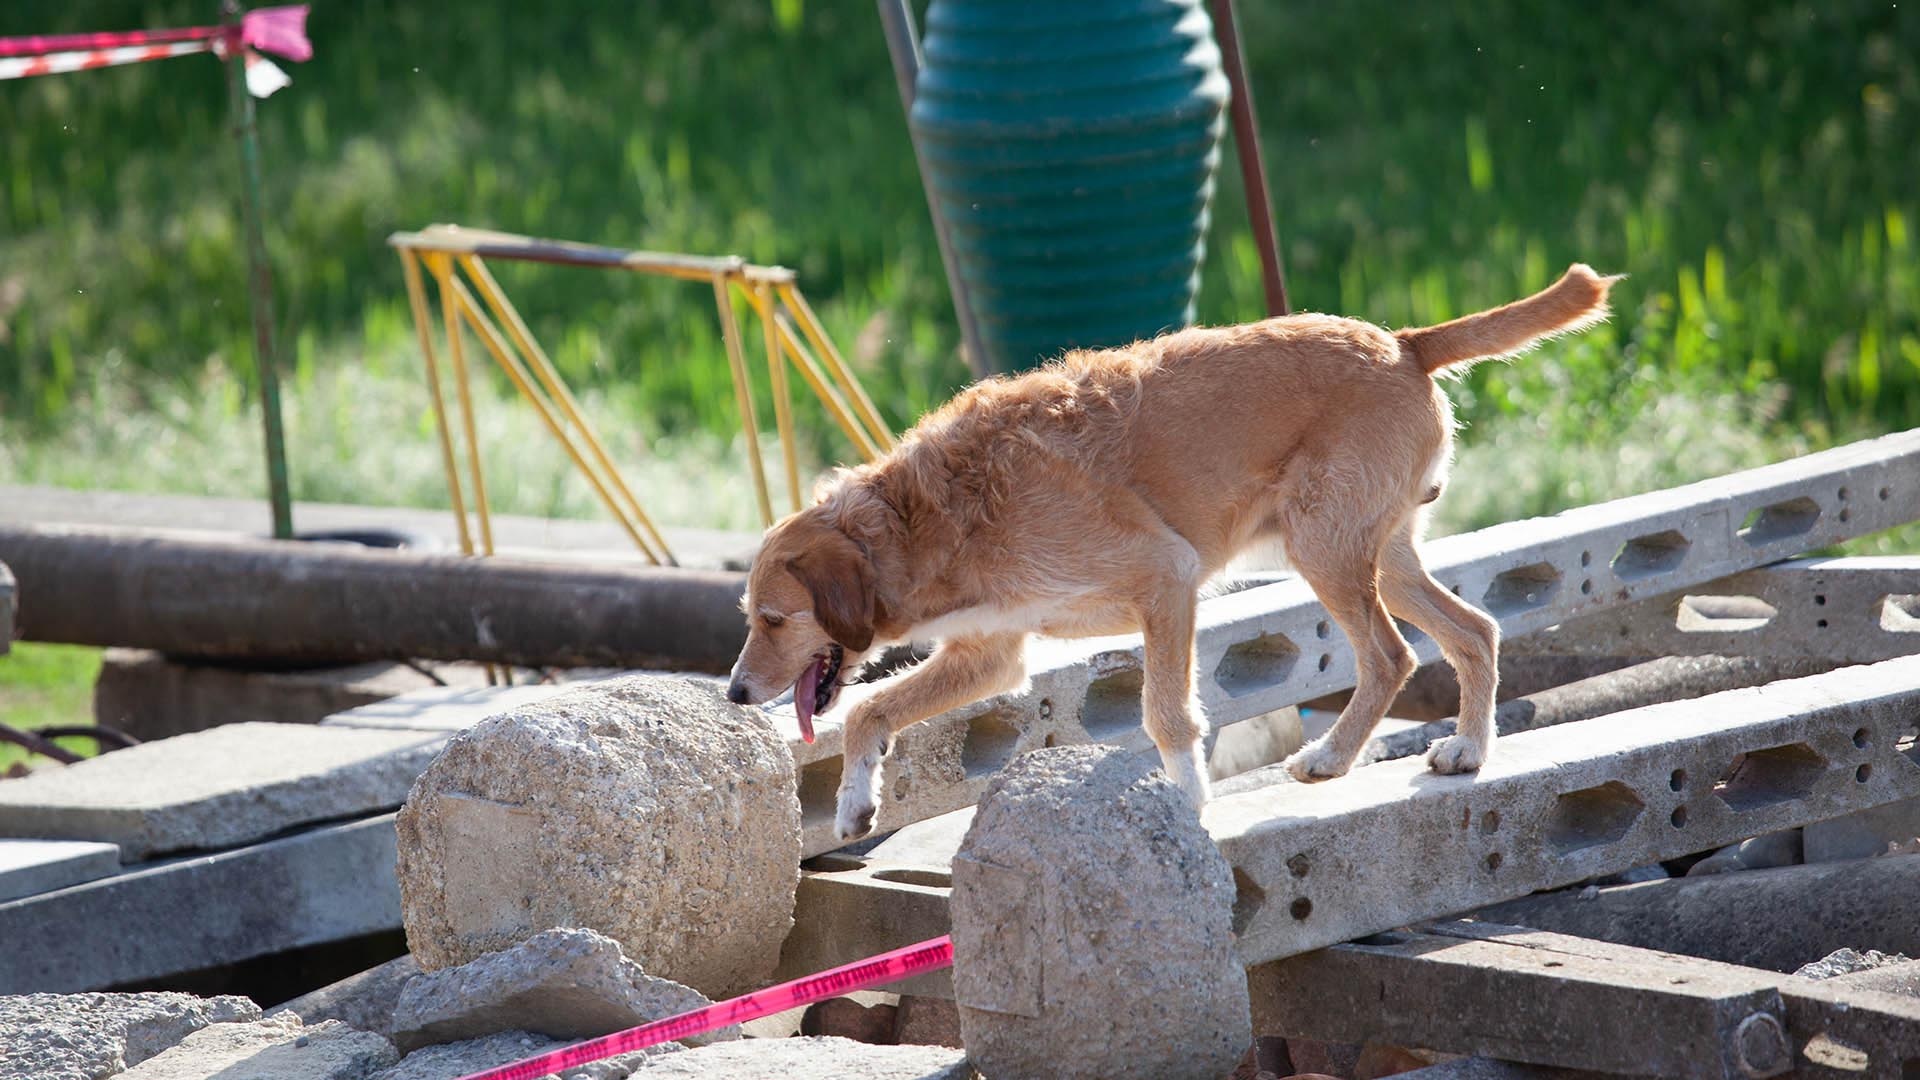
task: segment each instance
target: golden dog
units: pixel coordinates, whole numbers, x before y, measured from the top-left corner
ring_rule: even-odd
[[[1576,264],[1553,286],[1525,300],[1428,328],[1390,332],[1359,320],[1304,314],[1233,327],[1185,330],[1117,349],[1073,352],[1038,371],[980,382],[922,420],[884,460],[836,473],[819,487],[814,505],[781,521],[765,536],[743,604],[750,631],[728,687],[732,701],[760,704],[791,688],[805,733],[877,645],[912,640],[939,642],[931,658],[857,703],[846,720],[836,830],[847,841],[872,830],[882,761],[899,729],[1024,682],[1024,640],[1031,633],[1068,637],[1144,632],[1143,720],[1170,777],[1200,806],[1208,797],[1203,718],[1193,694],[1196,600],[1204,583],[1247,546],[1276,539],[1353,645],[1357,687],[1334,728],[1285,762],[1301,781],[1346,773],[1416,663],[1389,612],[1430,633],[1458,674],[1462,692],[1457,733],[1432,745],[1427,760],[1437,773],[1473,772],[1487,760],[1493,740],[1498,624],[1433,581],[1418,555],[1423,506],[1439,496],[1451,458],[1454,417],[1435,375],[1481,358],[1517,354],[1544,338],[1603,321],[1611,279]]]

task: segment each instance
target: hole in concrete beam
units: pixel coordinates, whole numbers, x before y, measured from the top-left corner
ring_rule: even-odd
[[[1233,698],[1277,686],[1287,678],[1300,656],[1300,650],[1286,635],[1274,633],[1236,644],[1228,648],[1214,671],[1216,681]]]
[[[1506,571],[1495,577],[1483,597],[1483,606],[1497,618],[1537,608],[1546,605],[1557,590],[1561,577],[1560,571],[1550,563],[1538,562]]]
[[[995,710],[969,719],[962,749],[962,766],[969,778],[994,773],[1013,756],[1021,733],[1020,729],[1013,721],[1013,714],[1005,710]]]
[[[798,796],[801,807],[803,827],[832,823],[836,812],[841,760],[836,757],[823,759],[803,766],[798,771]]]
[[[1757,597],[1741,595],[1683,595],[1676,611],[1675,626],[1679,631],[1692,633],[1713,632],[1721,633],[1754,631],[1766,626],[1777,614],[1777,609]]]
[[[1677,530],[1667,530],[1660,532],[1630,539],[1619,549],[1611,563],[1612,569],[1622,579],[1632,581],[1675,569],[1683,563],[1690,545],[1690,540]]]
[[[1236,867],[1231,871],[1235,889],[1232,911],[1231,929],[1235,935],[1243,934],[1253,918],[1265,904],[1266,893],[1255,881],[1240,868]]]
[[[1623,837],[1644,810],[1644,803],[1632,789],[1621,781],[1610,781],[1602,785],[1563,794],[1558,797],[1550,814],[1546,831],[1549,843],[1562,854],[1616,841]]]
[[[1090,737],[1097,741],[1106,741],[1140,725],[1143,717],[1141,697],[1143,686],[1143,673],[1136,669],[1116,672],[1094,680],[1089,688],[1082,711],[1081,722]]]
[[[1751,546],[1762,546],[1811,531],[1821,512],[1819,505],[1810,497],[1801,497],[1759,508],[1749,513],[1737,535]]]
[[[1827,760],[1806,743],[1794,743],[1737,755],[1713,788],[1713,793],[1731,809],[1741,812],[1805,797],[1828,767]]]
[[[1883,598],[1879,622],[1882,630],[1894,633],[1920,633],[1920,594],[1891,594]]]
[[[947,889],[952,887],[952,878],[950,873],[936,870],[906,867],[897,867],[876,870],[871,873],[872,878],[885,882],[923,886],[933,888]]]

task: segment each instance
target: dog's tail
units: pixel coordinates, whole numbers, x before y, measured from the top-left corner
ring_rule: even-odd
[[[1515,355],[1552,336],[1574,332],[1605,320],[1610,313],[1606,303],[1608,289],[1620,276],[1600,276],[1585,264],[1575,264],[1553,285],[1535,295],[1492,309],[1429,327],[1400,330],[1395,335],[1403,349],[1428,373],[1477,359]]]

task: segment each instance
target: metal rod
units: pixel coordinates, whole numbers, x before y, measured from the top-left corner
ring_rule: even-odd
[[[440,289],[447,345],[474,492],[481,553],[488,555],[494,554],[489,511],[470,389],[470,380],[464,357],[464,347],[459,328],[457,306],[452,293],[453,273],[450,259],[443,255],[431,255],[430,267]]]
[[[275,539],[292,539],[293,528],[274,340],[271,269],[265,251],[259,154],[254,102],[244,85],[245,50],[239,47],[239,28],[243,12],[236,0],[224,0],[221,11],[228,30],[224,60],[243,168],[243,214],[246,237],[255,361],[260,385],[270,502]]]
[[[641,506],[555,367],[534,338],[522,318],[478,256],[462,254],[458,261],[493,311],[564,415],[578,432],[581,441],[604,470],[611,488],[623,498],[631,514],[653,541],[663,560],[669,565],[677,565],[664,538]]]
[[[874,443],[884,450],[890,450],[894,443],[893,435],[880,417],[872,401],[846,364],[839,351],[825,332],[807,300],[793,284],[778,286],[780,295],[809,340],[821,354],[823,360],[844,390],[853,406],[863,420]]]
[[[808,352],[784,314],[775,311],[770,316],[779,330],[781,343],[812,390],[867,461],[876,460],[880,452],[850,409],[822,372],[817,361]],[[753,292],[742,289],[742,295],[753,305],[757,305],[757,298]]]
[[[1232,0],[1210,0],[1216,36],[1231,89],[1230,109],[1236,149],[1242,175],[1251,229],[1260,256],[1267,311],[1270,316],[1283,316],[1291,313],[1270,205],[1270,201],[1251,92],[1241,49]]]
[[[536,414],[582,472],[605,507],[651,563],[658,565],[662,560],[625,511],[615,496],[569,436],[561,419],[555,416],[553,406],[540,396],[531,379],[498,331],[479,309],[463,284],[455,280],[453,294],[461,316],[473,330],[520,393],[533,407]]]
[[[776,422],[790,498],[790,512],[797,512],[803,507],[787,375],[780,347],[778,330],[771,316],[776,312],[774,291],[771,286],[761,283],[753,287],[760,301],[755,305],[760,313],[770,381],[776,415]]]
[[[993,373],[993,367],[983,346],[965,282],[934,187],[928,173],[916,139],[912,139],[910,122],[909,130],[939,248],[962,337],[965,359],[976,378],[984,378]],[[921,66],[921,51],[911,9],[905,0],[877,0],[878,10],[905,114],[910,115],[916,92],[918,72]]]
[[[413,318],[420,344],[446,479],[453,511],[456,518],[458,542],[463,553],[471,553],[473,549],[453,445],[435,353],[431,341],[430,315],[416,254],[402,247],[400,255]]]
[[[716,277],[713,281],[717,307],[720,318],[748,453],[750,469],[764,525],[770,528],[775,521],[760,453],[756,421],[737,317],[733,306],[728,278]]]
[[[32,732],[0,722],[0,741],[15,744],[30,752],[51,758],[64,764],[76,764],[84,758]]]

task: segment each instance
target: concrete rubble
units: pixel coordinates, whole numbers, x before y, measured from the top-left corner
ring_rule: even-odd
[[[102,841],[117,844],[126,863],[176,851],[223,849],[264,838],[294,826],[353,817],[395,808],[440,747],[442,737],[418,732],[323,728],[310,725],[244,722],[131,747],[58,769],[41,769],[24,778],[0,781],[0,835]]]
[[[360,1080],[399,1061],[399,1053],[379,1035],[357,1031],[335,1020],[307,1028],[297,1016],[283,1015],[247,1023],[214,1025],[193,1033],[173,1047],[121,1074],[121,1080],[310,1080]]]
[[[370,1080],[456,1080],[477,1071],[509,1063],[569,1045],[570,1040],[558,1040],[523,1031],[506,1031],[478,1038],[424,1047],[406,1055],[398,1065],[374,1075]],[[624,1080],[649,1059],[681,1050],[679,1043],[670,1043],[605,1058],[560,1073],[561,1080]]]
[[[0,1080],[90,1080],[115,1075],[164,1051],[207,1025],[245,1023],[260,1019],[260,1007],[243,997],[200,998],[180,992],[147,993],[35,994],[0,997]]]
[[[954,986],[967,1053],[989,1077],[1216,1078],[1232,1070],[1251,1040],[1244,974],[1231,931],[1235,888],[1232,872],[1179,789],[1139,757],[1111,747],[1041,749],[1016,759],[991,782],[953,865]]]
[[[1911,958],[1899,954],[1890,955],[1871,948],[1863,952],[1842,947],[1817,961],[1804,965],[1793,972],[1795,976],[1818,980],[1826,980],[1915,962]]]
[[[396,1009],[403,987],[421,971],[411,955],[407,954],[274,1007],[267,1015],[291,1012],[310,1025],[326,1020],[338,1020],[360,1030],[370,1031],[392,1040]]]
[[[737,1080],[744,1077],[778,1077],[784,1080],[976,1080],[975,1072],[962,1051],[937,1047],[913,1046],[876,1046],[834,1037],[801,1037],[797,1038],[740,1040],[649,1058],[629,1075],[642,1080]],[[1068,1075],[1050,1069],[1034,1075]],[[1009,1080],[1021,1074],[1002,1074]]]
[[[766,985],[791,922],[800,852],[795,770],[785,742],[759,712],[733,706],[709,683],[635,676],[590,685],[494,716],[455,736],[415,785],[398,817],[398,880],[410,950],[425,971],[456,966],[555,926],[589,927],[612,938],[650,973],[684,983],[717,999]]]
[[[555,928],[460,966],[422,974],[407,981],[399,995],[391,1025],[395,1044],[404,1050],[518,1029],[558,1038],[582,1039],[611,1033],[710,1005],[711,1000],[682,984],[648,975],[637,963],[623,956],[618,942],[590,930]],[[737,1026],[688,1039],[697,1045],[739,1037]]]

